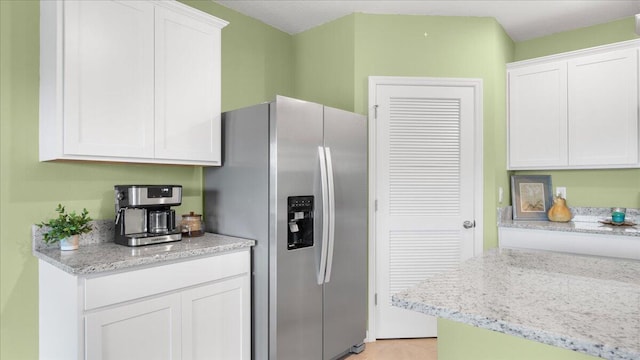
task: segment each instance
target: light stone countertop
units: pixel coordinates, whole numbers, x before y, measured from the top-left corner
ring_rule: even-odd
[[[512,216],[511,207],[498,209],[498,227],[518,228],[525,229],[555,231],[595,234],[616,235],[640,237],[640,211],[637,209],[627,209],[626,221],[637,224],[633,226],[619,226],[600,223],[600,220],[610,219],[610,208],[570,208],[573,215],[572,221],[563,223],[562,222],[540,221],[512,220]]]
[[[33,231],[33,254],[38,258],[74,275],[86,275],[128,269],[151,264],[155,265],[192,258],[246,249],[255,245],[255,241],[247,239],[207,233],[202,236],[189,238],[185,237],[180,241],[134,247],[123,246],[113,242],[112,221],[105,221],[99,220],[94,223],[94,231],[81,237],[79,249],[71,251],[61,251],[57,245],[45,245],[42,241],[42,230],[34,226]]]
[[[491,249],[482,255],[463,262],[457,269],[432,277],[413,287],[392,296],[392,303],[396,306],[502,333],[607,359],[623,360],[640,359],[640,261],[566,254],[533,250]]]

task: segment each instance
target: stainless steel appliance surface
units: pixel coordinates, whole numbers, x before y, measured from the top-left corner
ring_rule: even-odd
[[[310,102],[279,96],[274,101],[224,113],[222,118],[223,130],[223,166],[206,168],[204,179],[205,221],[207,231],[256,239],[252,260],[252,350],[254,359],[335,359],[352,352],[361,352],[366,334],[367,170],[366,120],[364,116]]]
[[[180,229],[176,226],[175,211],[169,207],[181,205],[182,185],[115,185],[114,190],[116,219],[115,220],[115,242],[122,245],[131,246],[138,246],[182,240]]]

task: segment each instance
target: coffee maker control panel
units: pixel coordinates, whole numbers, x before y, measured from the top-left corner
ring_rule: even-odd
[[[147,197],[150,198],[172,198],[173,196],[173,187],[166,187],[162,186],[164,187],[151,187],[147,188]]]
[[[182,185],[115,185],[116,211],[124,207],[144,207],[167,206],[177,206],[181,204],[181,199]]]

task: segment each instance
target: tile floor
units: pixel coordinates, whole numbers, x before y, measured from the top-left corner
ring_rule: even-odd
[[[365,350],[361,354],[347,356],[344,360],[437,360],[437,353],[436,338],[425,338],[421,339],[394,339],[380,340],[370,343],[366,343]]]

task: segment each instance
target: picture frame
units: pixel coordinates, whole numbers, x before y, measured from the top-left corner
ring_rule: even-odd
[[[547,212],[553,204],[553,195],[550,175],[511,175],[511,184],[513,216],[513,220],[531,220],[548,221]]]

